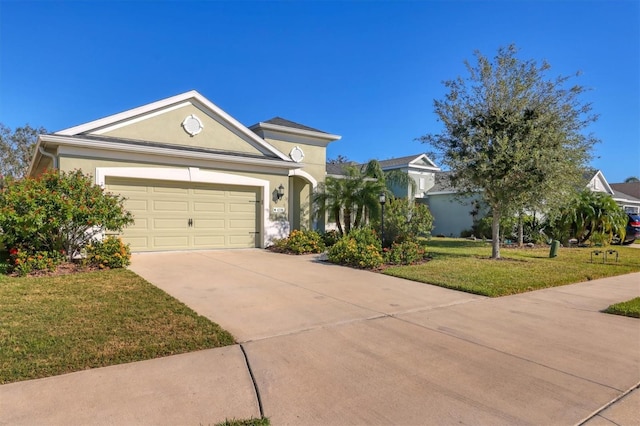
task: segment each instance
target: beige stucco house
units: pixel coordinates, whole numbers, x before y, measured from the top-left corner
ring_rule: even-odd
[[[126,197],[125,205],[134,215],[136,223],[124,230],[123,239],[136,251],[183,250],[192,249],[264,247],[274,238],[287,235],[290,229],[320,227],[324,224],[313,224],[311,198],[313,189],[325,179],[326,146],[341,137],[280,118],[275,118],[246,127],[197,92],[192,91],[50,134],[39,136],[29,175],[34,176],[49,168],[57,168],[63,171],[78,169],[93,176],[96,184]]]

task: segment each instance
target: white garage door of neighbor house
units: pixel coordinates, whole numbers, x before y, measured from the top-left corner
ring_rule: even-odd
[[[251,187],[184,182],[170,182],[106,177],[106,187],[108,191],[120,194],[126,198],[125,206],[134,216],[135,223],[126,228],[123,233],[123,240],[131,246],[132,251],[150,251],[225,248],[249,248],[258,246],[259,188]]]

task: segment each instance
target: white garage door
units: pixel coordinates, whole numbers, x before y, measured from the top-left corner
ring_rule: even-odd
[[[106,190],[126,196],[125,207],[134,215],[135,223],[126,228],[123,234],[123,240],[131,245],[132,251],[149,251],[224,248],[246,248],[259,246],[259,228],[258,223],[260,198],[259,188],[228,185],[216,185],[185,182],[172,182],[106,177]]]

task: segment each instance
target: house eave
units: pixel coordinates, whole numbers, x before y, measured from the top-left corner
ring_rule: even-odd
[[[55,132],[55,135],[64,136],[68,136],[79,135],[85,133],[98,132],[107,127],[117,125],[163,109],[171,106],[183,103],[187,101],[194,101],[215,114],[229,125],[235,128],[245,136],[269,152],[286,161],[289,160],[287,156],[276,149],[250,130],[196,91],[192,90],[184,93],[154,102],[122,112],[76,126]]]
[[[289,161],[285,161],[275,158],[273,159],[242,156],[235,156],[231,154],[224,154],[201,151],[186,151],[178,146],[174,147],[167,147],[147,146],[128,144],[117,142],[105,141],[66,136],[54,135],[44,135],[39,138],[37,145],[39,147],[48,148],[55,147],[56,151],[60,147],[88,148],[98,150],[126,153],[175,158],[193,159],[218,162],[240,164],[246,164],[288,170],[302,168],[305,164]],[[34,165],[40,156],[37,150],[28,172],[31,173]]]
[[[296,135],[320,139],[330,142],[336,141],[341,139],[341,136],[322,132],[318,132],[295,128],[272,124],[270,123],[260,122],[248,128],[253,131],[260,129],[276,132],[286,133]]]

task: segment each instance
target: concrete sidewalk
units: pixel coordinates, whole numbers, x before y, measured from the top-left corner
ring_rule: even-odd
[[[275,424],[578,424],[588,419],[591,426],[613,421],[619,424],[640,424],[637,412],[638,390],[607,406],[640,383],[640,321],[599,312],[611,304],[640,295],[640,273],[494,299],[490,299],[377,274],[316,262],[312,256],[285,256],[257,250],[135,254],[131,269],[235,334],[246,353],[265,414]],[[228,418],[243,418],[260,415],[256,393],[240,347],[235,346],[149,361],[0,386],[0,424],[212,424]]]

